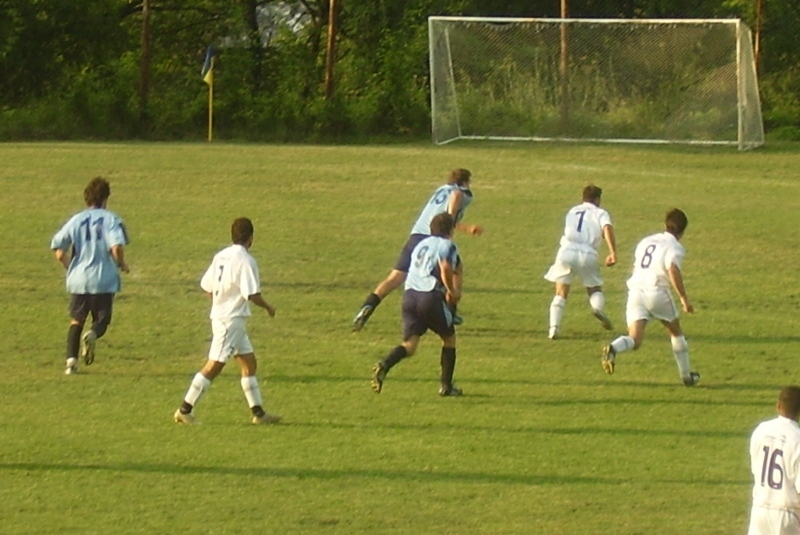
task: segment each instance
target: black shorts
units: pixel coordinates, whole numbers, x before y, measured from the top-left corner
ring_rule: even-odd
[[[411,234],[404,246],[400,254],[394,267],[395,270],[400,271],[404,273],[408,273],[411,263],[411,255],[415,247],[424,239],[428,237],[428,235],[420,234]]]
[[[455,332],[452,312],[445,302],[443,293],[436,291],[423,292],[409,289],[404,291],[402,305],[403,329],[403,341],[407,340],[413,336],[421,336],[430,329],[441,337],[452,336]]]
[[[95,322],[100,318],[107,318],[106,324],[110,324],[112,312],[114,295],[113,293],[105,293],[101,294],[71,294],[69,309],[70,317],[75,320],[83,324],[87,318],[90,312]]]

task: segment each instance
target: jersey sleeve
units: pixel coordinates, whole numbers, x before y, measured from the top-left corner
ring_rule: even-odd
[[[664,266],[667,271],[673,264],[680,269],[682,261],[685,255],[685,249],[678,243],[676,243],[672,246],[667,248],[664,254]]]
[[[610,215],[607,211],[602,209],[598,209],[598,222],[600,226],[601,230],[607,226],[612,226],[612,223]]]
[[[208,293],[213,293],[214,288],[214,284],[215,262],[212,262],[202,277],[200,282],[200,286],[202,290]]]
[[[260,293],[260,279],[258,267],[254,259],[251,257],[247,259],[247,261],[242,263],[238,284],[243,298],[247,299],[252,295]]]
[[[60,230],[53,236],[50,246],[51,250],[68,250],[73,243],[71,230],[74,218],[71,218],[68,222],[64,224]]]
[[[116,246],[127,245],[129,241],[126,229],[121,219],[114,214],[110,215],[106,232],[106,236],[107,244],[109,248]]]

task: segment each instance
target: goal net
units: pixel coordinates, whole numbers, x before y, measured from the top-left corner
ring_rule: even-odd
[[[456,17],[429,17],[432,131],[434,143],[441,144],[460,139],[519,140],[570,140],[641,143],[731,144],[745,150],[765,143],[750,29],[738,19],[697,20],[611,19],[527,19]]]

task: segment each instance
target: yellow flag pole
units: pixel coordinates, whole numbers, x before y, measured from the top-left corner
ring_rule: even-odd
[[[211,142],[213,138],[213,75],[210,80],[209,87],[209,92],[208,115],[208,142]]]

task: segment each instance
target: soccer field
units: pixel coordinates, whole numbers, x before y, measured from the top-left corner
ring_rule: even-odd
[[[772,417],[779,387],[798,382],[798,217],[800,145],[776,145],[741,154],[732,149],[558,144],[481,144],[364,146],[275,146],[219,144],[0,144],[3,370],[0,376],[0,534],[310,533],[609,534],[728,534],[746,532],[751,486],[746,443],[757,422]],[[484,226],[484,236],[455,236],[466,267],[456,377],[464,398],[438,397],[439,341],[426,335],[417,354],[393,369],[380,396],[369,390],[370,367],[401,340],[400,291],[390,294],[361,333],[351,334],[350,323],[364,298],[390,270],[421,207],[454,166],[472,170],[475,200],[463,220]],[[233,362],[195,408],[202,426],[180,427],[171,421],[192,376],[204,363],[210,338],[209,303],[197,284],[214,253],[229,243],[232,219],[251,217],[265,298],[278,308],[274,320],[256,308],[248,329],[256,352],[266,409],[284,415],[280,426],[252,426]],[[76,376],[63,375],[68,298],[61,269],[49,249],[50,237],[82,204],[82,187],[96,174],[111,181],[109,208],[124,218],[132,241],[125,252],[132,272],[124,277],[109,333],[99,341],[96,362]],[[643,348],[619,356],[616,374],[606,377],[600,365],[601,347],[624,329],[625,284],[637,240],[661,229],[665,211],[677,205],[689,215],[683,275],[697,313],[681,316],[700,386],[690,389],[681,385],[664,328],[651,324]],[[541,278],[554,258],[566,209],[579,202],[582,187],[591,181],[600,186],[617,235],[619,264],[603,270],[608,314],[616,325],[612,335],[599,327],[579,286],[573,287],[559,341],[546,340],[552,285]]]

